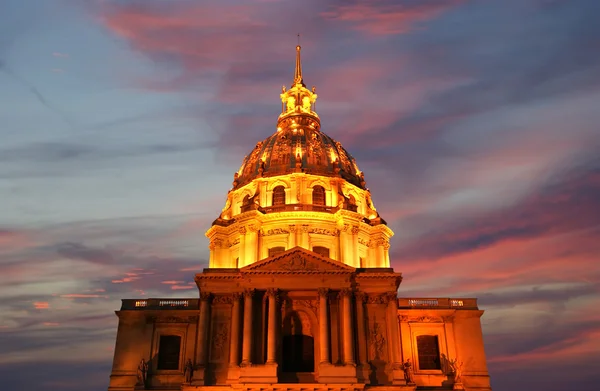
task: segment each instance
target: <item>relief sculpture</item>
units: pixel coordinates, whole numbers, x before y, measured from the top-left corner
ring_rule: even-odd
[[[370,336],[369,344],[370,348],[370,356],[372,360],[383,360],[383,354],[386,342],[383,332],[380,325],[377,321],[374,321],[372,325]]]
[[[223,360],[225,356],[224,353],[225,348],[228,341],[229,331],[229,325],[225,323],[222,323],[218,325],[214,338],[212,342],[211,353],[211,358],[213,362],[218,362]]]

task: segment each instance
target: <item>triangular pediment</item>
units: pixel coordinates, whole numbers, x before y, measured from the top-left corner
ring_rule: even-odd
[[[356,269],[343,263],[318,254],[300,247],[295,247],[275,256],[264,259],[240,269],[241,272],[309,272],[313,273],[326,272],[350,273],[355,271]]]

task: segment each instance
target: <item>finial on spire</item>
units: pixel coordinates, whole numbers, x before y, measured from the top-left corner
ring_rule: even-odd
[[[300,43],[300,34],[298,34],[298,44],[296,47],[296,61],[294,79],[294,84],[300,84],[304,85],[302,76],[301,59],[300,55],[301,47],[299,43]]]

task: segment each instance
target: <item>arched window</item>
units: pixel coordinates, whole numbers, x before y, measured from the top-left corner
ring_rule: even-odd
[[[437,370],[441,369],[441,362],[439,352],[439,344],[437,335],[422,335],[417,337],[417,346],[419,366],[419,370]]]
[[[327,257],[329,257],[330,252],[329,248],[322,246],[314,246],[312,251],[320,255]]]
[[[312,197],[312,201],[313,205],[325,205],[325,189],[321,186],[318,185],[313,187]]]
[[[349,195],[348,202],[348,210],[355,212],[357,211],[357,206],[355,197],[353,195]]]
[[[268,257],[272,257],[284,252],[285,251],[285,247],[273,247],[268,249]]]
[[[272,205],[274,206],[279,205],[285,205],[286,202],[285,197],[285,188],[282,186],[278,186],[273,189]]]

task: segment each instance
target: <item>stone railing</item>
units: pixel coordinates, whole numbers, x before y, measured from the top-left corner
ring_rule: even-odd
[[[477,309],[477,298],[398,298],[398,307],[403,309],[410,308],[414,308],[453,309]]]
[[[339,208],[330,206],[309,204],[286,204],[284,205],[280,205],[272,206],[261,208],[258,210],[264,213],[273,213],[291,211],[312,211],[330,213],[336,213]]]
[[[149,299],[123,299],[122,302],[121,310],[196,310],[199,308],[198,299],[170,299],[153,298]]]

